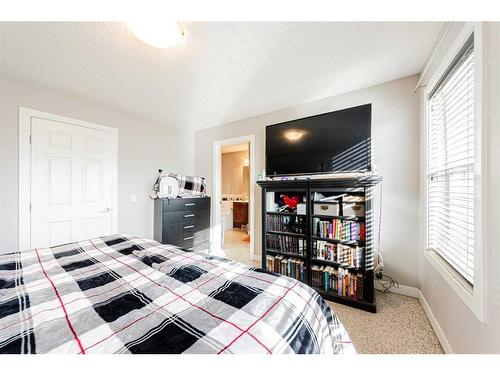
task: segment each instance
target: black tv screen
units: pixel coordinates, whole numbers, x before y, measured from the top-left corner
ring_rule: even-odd
[[[371,104],[355,107],[272,125],[266,127],[266,176],[272,176],[334,173],[351,172],[363,172],[371,170]]]

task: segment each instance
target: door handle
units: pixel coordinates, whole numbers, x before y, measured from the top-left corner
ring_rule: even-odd
[[[97,211],[100,213],[106,213],[111,211],[113,210],[109,207],[105,207],[103,210]]]

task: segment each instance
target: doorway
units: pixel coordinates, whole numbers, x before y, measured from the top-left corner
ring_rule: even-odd
[[[213,253],[252,266],[260,266],[254,254],[254,216],[253,212],[254,202],[254,165],[253,136],[248,136],[214,142],[214,198]]]

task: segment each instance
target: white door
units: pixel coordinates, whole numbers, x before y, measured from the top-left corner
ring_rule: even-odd
[[[112,233],[115,226],[112,202],[116,187],[114,182],[116,153],[116,134],[101,130],[38,118],[31,118],[31,125],[31,248],[51,246],[92,238]]]

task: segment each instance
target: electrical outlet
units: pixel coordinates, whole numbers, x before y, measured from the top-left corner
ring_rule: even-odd
[[[131,194],[130,197],[130,201],[132,202],[136,202],[137,199],[136,194]]]

